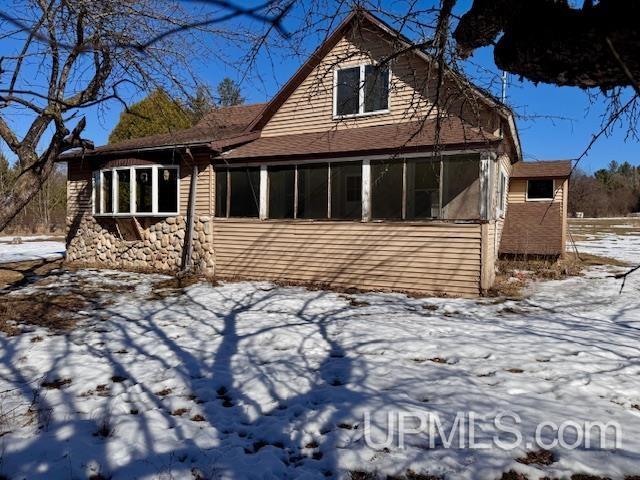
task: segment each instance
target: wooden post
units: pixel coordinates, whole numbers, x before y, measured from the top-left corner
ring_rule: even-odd
[[[181,270],[184,272],[192,270],[193,231],[194,229],[195,211],[196,193],[198,173],[198,167],[192,156],[188,148],[186,152],[193,162],[190,185],[189,200],[187,211],[186,228],[182,259],[183,258]]]

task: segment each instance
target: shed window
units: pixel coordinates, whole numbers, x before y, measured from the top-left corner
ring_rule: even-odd
[[[390,72],[388,67],[383,67],[363,64],[356,67],[345,68],[337,70],[335,76],[335,97],[334,114],[337,116],[354,115],[387,111],[389,106],[389,84]]]
[[[328,217],[328,164],[307,164],[298,166],[298,205],[297,218],[314,219],[323,219]]]
[[[362,162],[347,162],[343,163],[331,163],[331,186],[330,217],[337,219],[360,219],[362,215]]]
[[[371,184],[372,206],[372,217],[376,219],[401,219],[403,198],[402,188],[403,182],[403,164],[401,160],[392,160],[388,161],[371,161]]]
[[[268,214],[269,218],[281,219],[286,218],[294,218],[295,177],[295,166],[272,166],[268,168],[269,193],[268,200],[269,198]]]
[[[135,166],[106,169],[94,172],[94,214],[99,215],[130,215],[145,214],[158,215],[178,214],[179,176],[179,170],[177,166],[167,166],[139,167]]]
[[[552,179],[537,179],[535,180],[528,180],[527,185],[527,200],[553,200],[554,183]]]

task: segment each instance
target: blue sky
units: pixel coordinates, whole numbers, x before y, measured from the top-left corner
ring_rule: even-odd
[[[517,119],[525,158],[533,160],[574,158],[580,155],[591,139],[592,135],[600,130],[603,107],[602,102],[591,105],[586,93],[576,88],[533,84],[527,81],[521,81],[512,76],[509,83],[507,101],[522,118]],[[286,49],[272,50],[270,57],[264,56],[259,59],[260,74],[259,79],[255,74],[245,77],[243,73],[217,63],[208,64],[204,58],[194,66],[203,81],[214,87],[224,76],[229,76],[241,82],[243,93],[249,103],[267,101],[301,64],[304,59],[300,56],[294,56]],[[611,136],[601,138],[580,164],[581,168],[591,172],[605,166],[613,159],[619,162],[628,161],[636,166],[640,163],[640,146],[633,140],[625,141],[625,127],[617,127]],[[109,133],[116,124],[122,107],[118,102],[108,104],[99,113],[96,108],[86,111],[88,123],[85,136],[94,140],[97,145],[106,144]],[[493,63],[491,47],[477,51],[471,59],[474,64],[467,67],[472,72],[478,65],[491,71],[497,71]],[[320,39],[309,37],[302,45],[304,51],[311,53]],[[291,18],[284,25],[295,29],[298,13],[294,11]],[[458,4],[459,13],[464,12],[470,1],[464,0]],[[389,1],[388,5],[398,8],[398,1]],[[240,56],[243,52],[233,50],[229,53]],[[500,94],[497,84],[493,93]],[[387,7],[387,2],[381,0],[382,7]],[[4,144],[1,149],[7,153]]]

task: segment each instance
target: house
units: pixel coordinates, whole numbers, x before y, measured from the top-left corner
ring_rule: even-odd
[[[193,128],[169,134],[156,135],[65,155],[61,160],[68,162],[68,260],[112,267],[174,271],[184,265],[227,279],[260,279],[343,288],[470,296],[491,288],[502,237],[509,238],[507,252],[518,253],[532,243],[519,241],[518,236],[542,242],[538,234],[528,235],[527,230],[550,228],[564,242],[567,179],[560,167],[550,175],[562,188],[541,228],[526,221],[511,221],[511,209],[526,217],[530,205],[537,213],[545,204],[528,205],[548,188],[537,183],[539,164],[524,164],[513,115],[506,106],[451,71],[444,72],[441,88],[434,88],[434,60],[420,50],[408,47],[407,40],[367,11],[352,12],[301,67],[269,103],[215,109]],[[530,178],[531,191],[524,199],[516,191]],[[545,253],[559,255],[565,248],[556,242]]]

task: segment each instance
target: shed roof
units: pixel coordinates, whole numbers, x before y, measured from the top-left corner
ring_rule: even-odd
[[[325,157],[341,154],[354,155],[362,153],[372,154],[393,152],[403,153],[428,149],[436,144],[436,134],[438,130],[435,119],[424,122],[413,122],[356,128],[349,128],[328,131],[267,137],[262,137],[233,149],[223,155],[224,160],[243,160],[247,159],[296,157],[300,156],[311,157]],[[439,144],[444,147],[482,145],[500,141],[499,137],[471,126],[454,117],[442,121],[439,133]]]
[[[540,161],[530,162],[521,161],[514,164],[511,178],[564,178],[569,177],[572,169],[572,165],[571,160],[550,160],[548,161]]]

